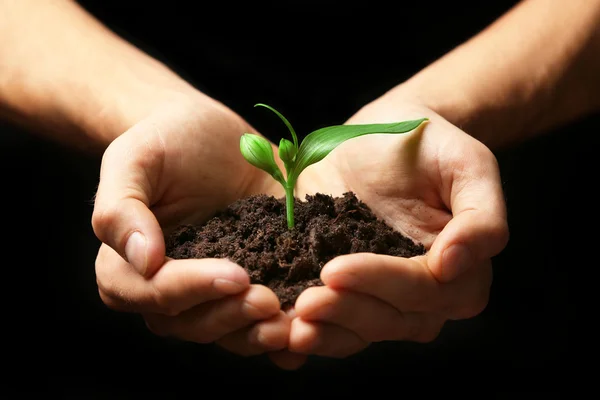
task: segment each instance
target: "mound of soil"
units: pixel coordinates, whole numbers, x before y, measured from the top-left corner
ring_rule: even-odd
[[[248,273],[252,283],[265,285],[274,291],[280,300],[283,309],[292,305],[303,290],[309,287],[323,284],[319,278],[322,267],[336,256],[352,253],[367,252],[404,257],[410,257],[426,253],[424,246],[414,242],[377,218],[366,204],[361,202],[353,193],[349,192],[340,197],[334,198],[328,195],[320,194],[306,196],[306,201],[295,200],[295,228],[289,231],[286,220],[285,200],[265,195],[258,195],[239,200],[200,226],[184,225],[180,226],[166,238],[168,256],[176,259],[199,258],[226,258],[242,266]]]

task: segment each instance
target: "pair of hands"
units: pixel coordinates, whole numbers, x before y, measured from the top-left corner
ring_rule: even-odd
[[[371,254],[353,254],[335,258],[323,268],[321,278],[326,286],[307,289],[298,299],[293,310],[282,312],[276,295],[264,286],[251,284],[242,267],[221,259],[175,260],[165,258],[164,233],[178,224],[204,221],[218,209],[248,195],[263,193],[283,197],[283,188],[269,176],[248,163],[239,152],[240,134],[255,131],[242,118],[221,104],[202,95],[167,104],[114,140],[104,154],[92,221],[95,233],[102,242],[95,265],[100,296],[106,305],[117,310],[142,314],[151,332],[200,343],[215,343],[239,355],[268,354],[279,367],[293,369],[302,365],[309,354],[341,358],[360,351],[372,342],[395,340],[426,342],[435,339],[446,320],[470,318],[483,310],[487,303],[492,277],[491,258],[505,248],[508,238],[505,206],[496,159],[489,149],[427,108],[413,103],[398,104],[390,93],[369,104],[347,121],[353,124],[393,122],[427,117],[431,120],[416,131],[402,135],[369,135],[345,142],[322,161],[307,168],[298,179],[296,197],[319,192],[336,196],[351,190],[389,224],[427,247],[427,254],[409,259]]]

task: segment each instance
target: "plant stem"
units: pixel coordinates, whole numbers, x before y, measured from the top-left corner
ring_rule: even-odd
[[[284,186],[286,198],[286,212],[288,227],[289,230],[293,229],[295,225],[294,216],[294,203],[295,205],[294,192],[295,180],[288,180]]]

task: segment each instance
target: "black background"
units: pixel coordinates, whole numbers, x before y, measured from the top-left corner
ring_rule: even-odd
[[[209,345],[198,345],[153,337],[139,316],[109,311],[98,298],[93,264],[99,244],[91,229],[92,198],[98,181],[99,160],[79,154],[8,125],[0,125],[0,169],[3,178],[0,202],[4,223],[2,296],[4,300],[4,341],[2,361],[9,370],[9,382],[24,390],[42,389],[83,398],[105,393],[107,398],[130,398],[143,392],[186,392],[198,397],[244,394],[287,398],[306,393],[316,397],[319,389],[346,396],[374,383],[379,374],[397,397],[417,389],[457,389],[462,393],[486,394],[516,388],[553,389],[568,381],[570,329],[576,311],[568,293],[568,277],[573,269],[592,264],[592,258],[579,258],[593,242],[587,233],[595,223],[590,182],[597,182],[592,154],[596,147],[600,117],[589,117],[523,145],[498,153],[507,202],[512,239],[504,252],[495,258],[494,283],[489,307],[477,318],[448,324],[437,341],[426,345],[382,343],[346,360],[313,359],[298,372],[279,371],[263,358],[242,359]],[[258,102],[269,103],[284,113],[301,133],[348,119],[359,107],[412,74],[486,26],[514,3],[507,1],[476,5],[460,1],[439,4],[398,2],[394,7],[375,1],[361,3],[301,1],[234,4],[172,1],[156,3],[88,0],[81,3],[120,34],[163,61],[212,96],[232,107],[267,136],[280,131],[278,122],[251,107]]]

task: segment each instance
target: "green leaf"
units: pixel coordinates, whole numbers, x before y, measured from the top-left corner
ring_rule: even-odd
[[[324,158],[333,150],[342,143],[350,139],[369,134],[381,133],[384,134],[394,134],[405,133],[413,130],[428,119],[426,118],[417,120],[413,120],[395,123],[379,124],[349,125],[341,125],[326,127],[315,131],[306,136],[302,142],[296,156],[296,161],[294,166],[288,175],[288,180],[295,180],[304,169],[313,164],[320,161]]]
[[[297,136],[290,122],[279,112],[272,107],[268,105],[262,103],[258,103],[254,105],[256,106],[255,107],[261,106],[259,107],[264,107],[270,110],[276,114],[284,123],[288,128],[292,136],[295,147],[297,151],[299,147]]]
[[[256,134],[244,133],[240,139],[240,150],[244,158],[251,164],[258,168],[263,170],[271,175],[275,179],[285,185],[285,181],[281,172],[275,161],[272,147],[270,142],[266,139]]]

